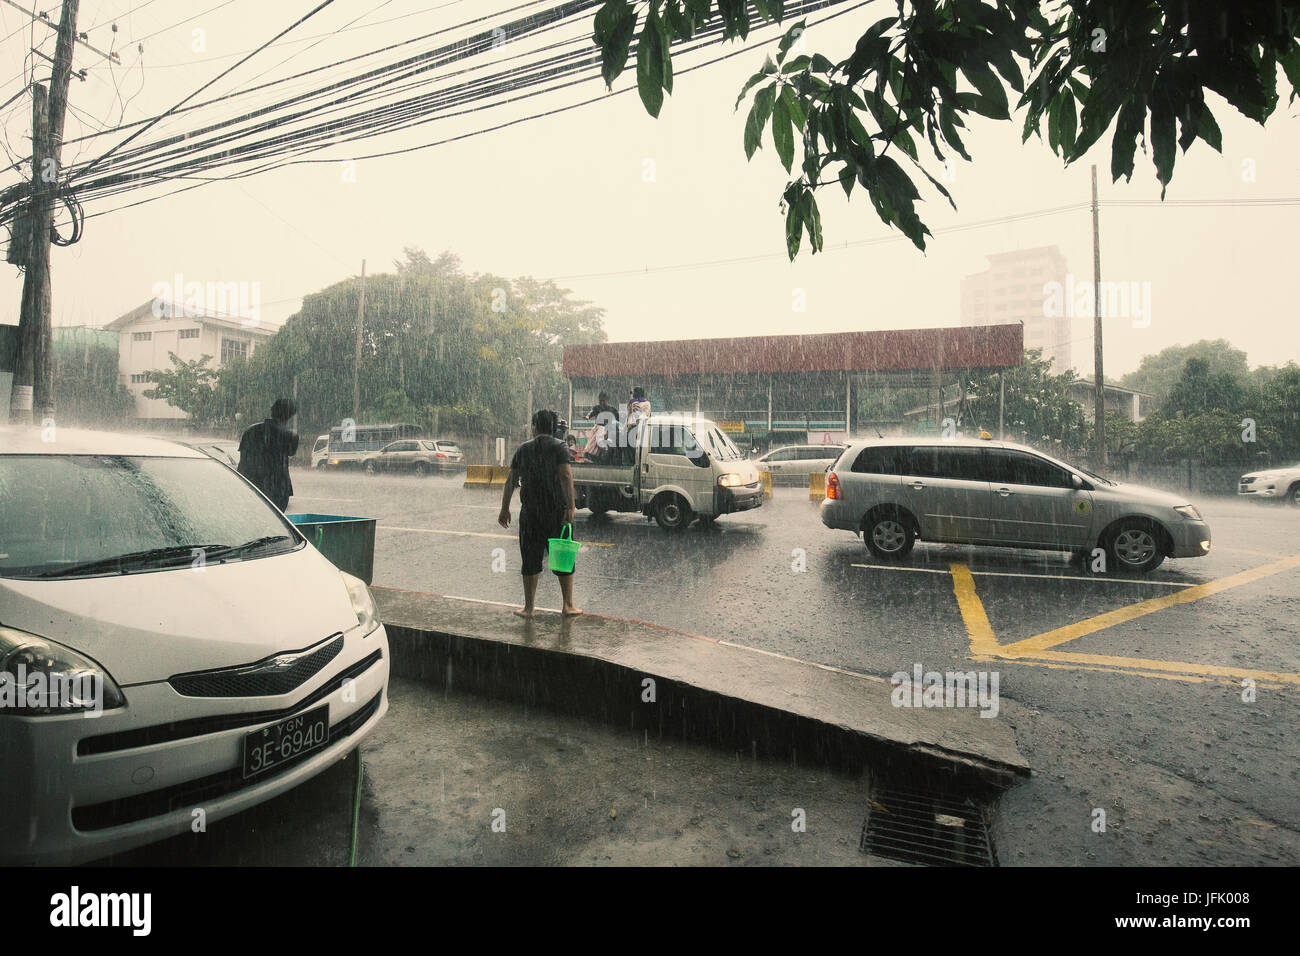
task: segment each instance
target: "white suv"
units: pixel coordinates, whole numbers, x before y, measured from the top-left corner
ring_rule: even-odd
[[[1238,495],[1263,500],[1274,500],[1288,502],[1294,507],[1300,508],[1300,463],[1287,467],[1249,473],[1240,477],[1238,485]]]
[[[1095,546],[1105,549],[1111,570],[1145,573],[1159,566],[1166,557],[1197,557],[1209,553],[1211,532],[1196,508],[1179,497],[1151,489],[1119,483],[1052,458],[1027,447],[990,440],[901,438],[861,441],[851,444],[829,473],[821,515],[825,526],[858,532],[874,555],[885,560],[906,557],[917,540],[1090,553]]]

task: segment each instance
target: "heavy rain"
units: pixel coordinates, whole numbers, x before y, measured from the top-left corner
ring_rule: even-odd
[[[576,0],[569,2],[54,0],[3,4],[0,209],[11,281],[0,325],[0,817],[0,861],[54,876],[51,926],[133,926],[177,917],[160,899],[115,909],[95,894],[145,867],[563,867],[1220,868],[1221,883],[1121,881],[1095,916],[1111,930],[1146,917],[1250,925],[1236,874],[1300,864],[1300,547],[1300,334],[1291,282],[1300,144],[1300,16],[1294,4],[1190,5],[1015,0]]]

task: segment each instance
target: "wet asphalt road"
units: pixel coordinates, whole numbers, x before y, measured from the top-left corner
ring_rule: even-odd
[[[764,508],[670,535],[638,515],[578,516],[573,537],[586,544],[577,561],[576,600],[588,612],[642,620],[884,677],[920,664],[924,670],[987,670],[999,673],[1002,710],[1035,768],[1035,778],[1004,797],[1003,841],[1029,848],[1033,862],[1300,863],[1300,567],[1275,564],[1300,553],[1300,511],[1215,498],[1196,499],[1212,529],[1214,546],[1207,558],[1170,560],[1142,581],[1093,578],[1062,554],[920,545],[903,565],[883,569],[854,535],[823,528],[806,491],[782,488]],[[290,510],[378,517],[375,584],[516,605],[520,600],[518,543],[496,523],[500,491],[465,491],[458,479],[299,472]],[[1052,648],[1070,660],[1014,660],[974,653],[954,586],[952,564],[967,566],[996,645],[1007,645],[1149,600],[1161,605],[1152,612],[1083,634]],[[1217,582],[1235,585],[1181,605],[1167,599],[1191,586]],[[559,592],[548,574],[542,581],[538,607],[558,608]],[[1097,809],[1107,810],[1108,832],[1096,832]],[[1254,679],[1254,701],[1242,683]]]

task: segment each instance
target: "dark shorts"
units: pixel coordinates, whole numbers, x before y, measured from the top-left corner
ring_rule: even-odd
[[[519,539],[523,575],[536,575],[541,573],[545,566],[544,557],[549,549],[549,538],[559,538],[564,525],[564,514],[538,515],[535,519],[532,513],[525,509],[520,512]],[[553,572],[559,577],[573,572]]]

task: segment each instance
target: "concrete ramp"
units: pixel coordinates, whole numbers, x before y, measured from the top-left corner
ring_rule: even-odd
[[[594,717],[639,733],[671,734],[735,749],[738,755],[808,762],[854,771],[868,769],[925,776],[964,786],[1003,789],[1030,771],[1009,726],[999,718],[981,718],[977,709],[909,708],[893,706],[889,681],[637,621],[592,615],[563,620],[554,612],[541,612],[530,622],[514,616],[510,607],[374,586],[373,592],[389,634],[395,673],[454,689]]]

